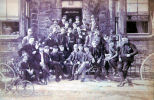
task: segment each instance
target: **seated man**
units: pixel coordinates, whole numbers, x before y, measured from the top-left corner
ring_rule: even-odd
[[[98,42],[93,41],[92,43],[92,47],[90,49],[92,55],[94,59],[94,62],[93,60],[92,65],[98,68],[97,72],[95,72],[95,80],[98,76],[99,77],[102,79],[103,78],[102,75],[102,63],[104,55],[103,54],[101,50],[101,46],[96,43]]]
[[[93,56],[92,56],[88,46],[85,46],[84,49],[85,52],[83,56],[84,58],[84,60],[81,64],[79,68],[76,72],[75,75],[77,75],[77,78],[79,74],[82,74],[81,78],[81,82],[84,82],[87,69],[88,69],[92,66],[91,65],[92,60],[94,63],[94,59]]]
[[[73,70],[74,74],[78,69],[78,67],[80,67],[84,61],[85,59],[85,55],[84,57],[85,54],[83,50],[83,48],[82,44],[79,44],[78,47],[79,50],[77,55],[78,61],[76,65],[77,66],[74,66],[72,70]],[[78,77],[77,78],[78,80]]]
[[[117,58],[118,54],[114,47],[114,43],[112,42],[110,42],[109,45],[109,51],[108,49],[105,55],[104,64],[105,69],[104,69],[106,77],[108,77],[108,72],[109,68],[113,68],[114,70],[114,76],[116,74],[117,70],[116,65],[117,67]]]
[[[47,84],[47,80],[48,70],[47,72],[48,66],[46,65],[47,63],[47,59],[46,61],[47,57],[44,55],[47,53],[44,53],[44,47],[42,45],[39,47],[39,51],[37,51],[37,53],[35,55],[35,59],[34,63],[35,61],[35,66],[33,66],[33,68],[35,72],[36,76],[37,74],[38,80],[38,81],[44,84]]]
[[[66,50],[64,46],[65,45],[59,45],[59,51],[60,59],[60,63],[62,66],[63,72],[66,74],[68,74],[69,69],[67,69],[67,68],[64,63],[64,62],[68,57],[67,51]]]
[[[61,81],[60,80],[59,76],[62,76],[62,79],[66,79],[65,78],[62,68],[62,65],[60,63],[60,56],[58,52],[58,47],[56,46],[54,46],[50,56],[51,58],[52,65],[55,71],[56,79],[57,82]]]
[[[35,40],[34,42],[34,38],[30,38],[29,41],[29,43],[21,48],[18,53],[19,53],[19,56],[21,56],[23,52],[26,52],[28,55],[28,63],[30,68],[34,70],[35,77],[38,82],[39,80],[39,68],[40,70],[38,63],[36,63],[36,56],[35,58],[37,51],[34,44]]]
[[[67,67],[70,67],[67,69],[70,69],[70,73],[69,71],[70,75],[69,73],[70,79],[70,80],[74,80],[74,71],[76,67],[77,65],[78,67],[78,45],[76,44],[74,44],[73,48],[74,50],[73,51],[67,59],[66,59],[65,63],[68,62],[70,63],[67,63]]]
[[[23,58],[20,65],[20,70],[22,71],[21,75],[22,74],[21,78],[25,79],[23,80],[33,81],[34,76],[34,72],[33,74],[34,70],[29,67],[28,59],[28,55],[25,51],[23,54]]]
[[[45,66],[43,67],[42,68],[42,72],[44,80],[44,82],[46,85],[49,77],[49,69],[51,65],[49,64],[51,64],[51,60],[49,52],[49,46],[45,46],[44,48],[43,57]]]

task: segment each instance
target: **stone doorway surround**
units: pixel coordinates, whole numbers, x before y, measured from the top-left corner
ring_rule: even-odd
[[[62,16],[67,15],[68,19],[67,20],[71,18],[73,21],[74,22],[75,21],[75,17],[78,16],[79,16],[80,20],[82,20],[82,15],[83,15],[82,11],[83,5],[83,1],[82,0],[80,1],[75,1],[67,0],[65,1],[66,0],[62,1]]]

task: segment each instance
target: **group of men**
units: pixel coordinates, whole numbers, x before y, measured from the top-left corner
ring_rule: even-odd
[[[100,33],[94,17],[92,15],[89,23],[88,24],[84,18],[81,23],[78,15],[73,23],[72,19],[67,19],[67,16],[64,16],[59,23],[55,20],[49,29],[49,33],[46,39],[42,39],[41,37],[37,38],[37,39],[33,37],[33,33],[31,29],[28,30],[28,35],[23,38],[22,43],[22,47],[19,51],[19,55],[23,58],[21,62],[21,68],[24,74],[24,78],[28,80],[36,80],[42,83],[47,84],[48,80],[51,75],[56,75],[55,81],[59,82],[61,78],[66,79],[72,80],[77,79],[81,74],[81,82],[84,82],[86,74],[89,70],[93,68],[97,69],[94,74],[95,78],[99,77],[100,79],[109,78],[109,69],[112,69],[114,75],[119,75],[121,80],[119,86],[124,86],[126,79],[128,69],[133,61],[134,61],[133,57],[137,54],[137,50],[134,44],[129,42],[127,37],[122,35],[122,39],[121,37],[113,34],[113,32],[108,35],[103,35]]]

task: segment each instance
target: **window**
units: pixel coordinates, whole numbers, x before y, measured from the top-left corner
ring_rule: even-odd
[[[11,35],[18,34],[19,32],[19,13],[20,5],[19,1],[21,0],[0,0],[0,35]]]
[[[147,0],[127,0],[127,33],[148,33],[149,21],[149,1]]]

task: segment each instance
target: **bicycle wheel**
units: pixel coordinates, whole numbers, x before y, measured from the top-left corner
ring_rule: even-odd
[[[33,95],[34,91],[34,88],[33,83],[29,82],[31,81],[24,80],[19,81],[16,85],[16,89],[19,95],[24,96],[29,96]]]
[[[140,75],[142,80],[151,80],[149,81],[154,80],[154,53],[153,53],[151,54],[147,57],[146,58],[143,62],[140,69]]]
[[[7,82],[11,82],[13,79],[14,77],[15,79],[15,73],[13,69],[8,65],[3,63],[1,63],[0,66],[0,72],[4,75],[6,83]]]

